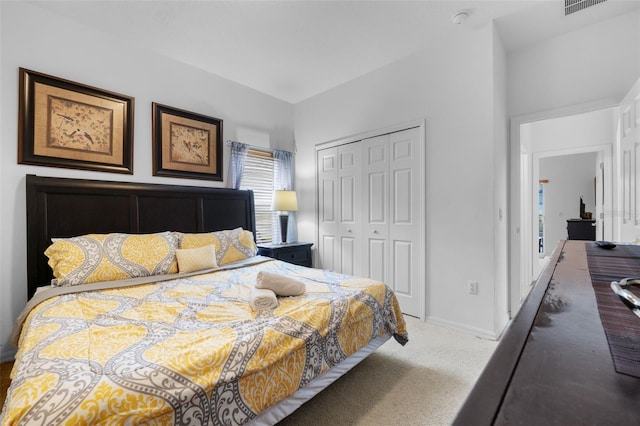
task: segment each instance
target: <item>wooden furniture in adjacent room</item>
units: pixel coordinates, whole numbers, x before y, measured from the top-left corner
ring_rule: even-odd
[[[601,319],[590,273],[586,246],[595,243],[580,241],[560,241],[551,260],[540,276],[497,348],[456,418],[453,425],[551,425],[574,424],[606,425],[640,424],[640,409],[637,398],[640,393],[640,378],[616,372],[613,360]],[[613,275],[640,271],[640,257],[628,259],[623,253],[588,247],[591,256],[595,253],[597,263],[606,265],[606,272]],[[620,306],[626,322],[640,321],[621,301]],[[622,263],[634,265],[630,270],[614,266]]]
[[[312,267],[312,258],[311,249],[312,243],[298,242],[292,242],[294,243],[274,244],[258,244],[258,254],[280,260],[290,263],[308,267]]]
[[[585,240],[596,241],[596,229],[595,220],[583,219],[568,219],[567,222],[568,240]]]

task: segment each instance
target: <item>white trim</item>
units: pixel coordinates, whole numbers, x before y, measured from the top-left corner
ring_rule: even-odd
[[[480,337],[481,338],[497,341],[499,339],[510,323],[510,320],[506,322],[504,328],[497,332],[491,330],[474,327],[469,326],[465,324],[444,319],[436,317],[428,317],[426,321],[427,323],[444,327]]]
[[[320,143],[315,146],[316,151],[358,141],[363,139],[370,138],[386,134],[392,133],[417,127],[425,127],[425,119],[414,120],[387,126],[377,129],[364,132],[349,136],[343,137],[329,141]]]

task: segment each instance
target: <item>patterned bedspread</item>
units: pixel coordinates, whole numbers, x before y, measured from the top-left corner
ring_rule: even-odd
[[[288,396],[383,333],[390,333],[403,345],[407,340],[405,324],[394,293],[384,283],[294,265],[274,260],[250,266],[137,286],[56,296],[37,305],[26,319],[6,403],[0,418],[3,424],[159,424],[243,424]],[[302,296],[279,298],[279,306],[272,310],[253,311],[249,303],[250,290],[260,269],[286,275],[306,283],[306,292]]]

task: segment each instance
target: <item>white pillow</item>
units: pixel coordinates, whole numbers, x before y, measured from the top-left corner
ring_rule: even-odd
[[[217,267],[216,254],[215,246],[213,244],[196,248],[184,249],[176,249],[176,254],[178,265],[178,269],[180,273],[184,273],[202,270]]]

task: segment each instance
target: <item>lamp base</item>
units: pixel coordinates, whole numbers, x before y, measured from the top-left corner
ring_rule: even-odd
[[[286,243],[287,238],[288,222],[288,215],[286,214],[282,214],[278,217],[280,218],[280,223],[281,239],[282,243]]]

